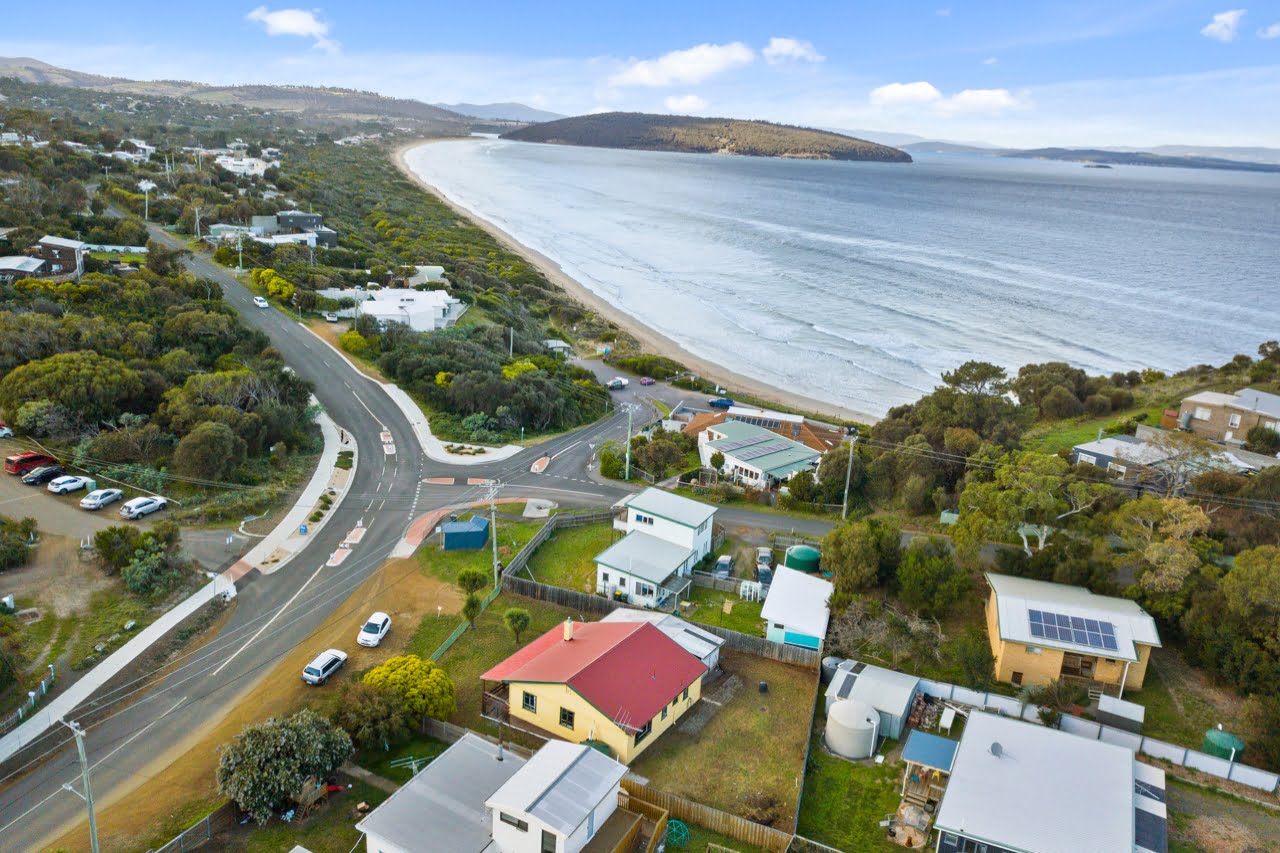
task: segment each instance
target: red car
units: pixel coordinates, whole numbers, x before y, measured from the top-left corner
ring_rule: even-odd
[[[655,380],[650,377],[644,377],[639,380],[639,384],[643,386],[647,386],[655,384]]]
[[[10,474],[25,474],[38,467],[57,464],[57,460],[51,456],[34,451],[23,451],[9,456],[5,458],[4,470]]]

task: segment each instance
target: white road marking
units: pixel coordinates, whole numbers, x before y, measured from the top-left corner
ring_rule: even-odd
[[[582,440],[578,440],[549,457],[549,460],[553,460],[567,452],[578,445],[582,443]]]
[[[251,637],[224,662],[207,677],[211,678],[215,677],[241,653],[246,649],[290,606],[319,574],[325,568],[322,564],[313,574],[275,614]]]
[[[353,389],[352,395],[365,409],[379,426],[382,430],[386,429],[385,425],[381,422],[358,394]]]

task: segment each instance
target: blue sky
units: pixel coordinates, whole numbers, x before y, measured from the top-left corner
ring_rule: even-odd
[[[222,84],[259,82],[346,86],[435,102],[515,100],[567,114],[609,109],[725,115],[839,128],[880,130],[1013,145],[1153,145],[1165,143],[1280,145],[1280,2],[1162,0],[955,2],[701,2],[653,0],[620,8],[601,2],[506,3],[331,2],[318,7],[243,3],[189,4],[133,2],[120,14],[104,15],[100,3],[59,2],[56,27],[39,3],[6,9],[0,55],[29,56],[80,70],[145,79],[176,78]]]

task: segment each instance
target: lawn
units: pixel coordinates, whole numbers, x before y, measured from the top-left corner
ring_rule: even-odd
[[[810,731],[810,715],[818,679],[815,671],[735,652],[722,651],[721,664],[727,676],[739,679],[738,691],[728,698],[714,684],[710,690],[722,704],[700,732],[693,734],[681,730],[685,720],[666,732],[631,765],[637,774],[649,778],[655,787],[737,815],[745,812],[747,797],[762,794],[773,799],[774,826],[787,831],[792,827],[797,800],[804,773],[803,758]],[[768,693],[758,693],[757,684],[767,681]]]
[[[610,522],[556,530],[532,555],[527,568],[534,579],[542,583],[582,592],[593,593],[596,587],[596,565],[593,559],[617,540],[621,534],[613,529]]]
[[[1205,676],[1182,661],[1176,649],[1157,649],[1146,673],[1143,688],[1137,691],[1126,691],[1124,699],[1143,705],[1146,710],[1143,731],[1145,735],[1199,750],[1206,730],[1219,724],[1245,737],[1242,713],[1243,701],[1225,689],[1209,684]]]
[[[680,615],[692,621],[724,628],[753,636],[764,637],[764,623],[760,615],[763,604],[761,601],[751,602],[745,601],[733,593],[695,586],[690,589],[690,600],[694,605],[692,609],[682,609]],[[730,614],[724,614],[724,604],[727,600],[733,604]]]
[[[401,785],[408,782],[412,775],[410,767],[391,767],[392,762],[402,758],[433,759],[447,749],[449,744],[432,737],[416,732],[392,745],[390,750],[373,749],[357,751],[350,761],[377,775]]]
[[[1022,440],[1025,449],[1051,454],[1097,438],[1099,430],[1109,425],[1144,414],[1146,418],[1141,423],[1153,426],[1158,425],[1165,407],[1158,405],[1140,407],[1095,418],[1084,417],[1046,423],[1032,428]]]
[[[438,541],[432,540],[418,550],[416,557],[424,571],[447,583],[454,583],[459,573],[467,568],[476,568],[491,574],[493,568],[491,543],[486,543],[486,548],[471,550],[443,551]],[[510,523],[499,520],[497,530],[499,560],[505,563],[513,556],[531,539],[546,521],[542,520]],[[476,513],[461,513],[458,518],[466,521]]]
[[[357,803],[364,802],[375,807],[390,795],[386,792],[360,781],[354,781],[350,790],[334,794],[306,818],[287,823],[274,819],[264,826],[242,829],[238,827],[220,836],[228,841],[226,848],[255,853],[282,853],[300,845],[313,853],[350,853],[364,837],[354,828],[360,817],[353,812]]]
[[[72,647],[69,659],[71,667],[78,669],[89,656],[100,658],[116,649],[152,620],[156,614],[148,605],[134,598],[117,586],[94,593],[80,623],[80,630]],[[131,632],[124,632],[124,625],[131,620],[138,622]],[[107,646],[102,654],[95,652],[95,646],[100,643]]]
[[[821,746],[819,737],[816,733],[810,752],[809,770],[806,776],[799,823],[799,833],[808,838],[847,851],[889,851],[902,849],[887,840],[880,821],[895,812],[900,801],[901,766],[896,764],[879,765],[852,762],[827,754]]]

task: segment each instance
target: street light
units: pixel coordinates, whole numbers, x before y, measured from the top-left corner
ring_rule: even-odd
[[[139,190],[144,191],[144,220],[149,221],[149,192],[157,187],[157,184],[148,179],[144,179],[137,185]]]

